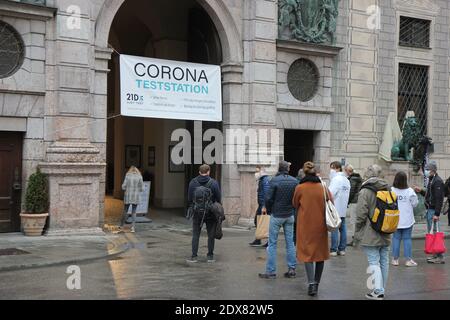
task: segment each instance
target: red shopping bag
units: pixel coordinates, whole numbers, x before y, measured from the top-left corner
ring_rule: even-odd
[[[435,234],[426,234],[425,243],[425,247],[424,252],[427,254],[434,254],[433,249],[434,242],[435,238]]]
[[[435,236],[433,244],[433,254],[442,254],[446,252],[445,241],[445,236],[443,232],[437,232],[433,235]]]
[[[446,252],[445,241],[445,235],[443,232],[439,232],[439,225],[437,225],[437,232],[428,234],[426,234],[425,243],[425,248],[424,250],[426,254],[442,254]],[[433,222],[431,229],[431,231],[433,231],[435,222]]]

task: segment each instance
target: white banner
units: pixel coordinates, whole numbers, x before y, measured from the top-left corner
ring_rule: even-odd
[[[121,114],[125,116],[154,118],[211,121],[222,122],[222,97],[221,74],[220,66],[197,64],[125,55],[120,55],[121,106]]]

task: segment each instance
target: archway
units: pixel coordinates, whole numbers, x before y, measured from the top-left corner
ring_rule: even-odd
[[[197,0],[196,2],[206,11],[213,22],[216,28],[222,44],[223,64],[235,64],[240,65],[243,60],[243,53],[241,37],[233,17],[222,0]],[[98,15],[95,30],[95,47],[101,49],[105,49],[109,47],[109,37],[110,31],[114,18],[125,1],[132,1],[143,2],[139,0],[111,0],[105,1]]]
[[[115,50],[109,63],[107,106],[108,113],[106,162],[107,168],[105,193],[107,193],[105,223],[116,224],[121,214],[122,204],[114,199],[120,199],[124,196],[121,187],[123,178],[130,164],[127,157],[128,149],[138,153],[139,160],[136,164],[151,182],[150,204],[155,208],[171,209],[172,212],[185,206],[187,183],[198,171],[196,165],[186,166],[182,170],[173,171],[170,166],[169,152],[171,144],[170,135],[174,129],[185,128],[194,131],[194,124],[190,121],[117,117],[120,113],[119,84],[119,53],[124,54],[190,62],[214,64],[220,65],[223,61],[223,47],[219,32],[206,10],[195,0],[186,0],[181,3],[175,0],[154,0],[145,2],[129,0],[122,2],[112,21],[109,33],[108,44]],[[203,123],[203,130],[213,127],[218,127],[214,123]],[[221,170],[216,167],[212,174],[219,179]]]

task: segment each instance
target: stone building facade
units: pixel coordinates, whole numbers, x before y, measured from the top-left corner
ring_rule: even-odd
[[[0,22],[19,38],[23,48],[23,56],[16,69],[8,75],[0,75],[0,151],[13,133],[22,139],[16,146],[21,157],[16,163],[3,161],[1,170],[10,172],[9,179],[13,196],[23,195],[28,177],[38,166],[49,176],[50,198],[49,232],[56,234],[70,232],[99,232],[104,221],[105,194],[108,182],[107,165],[115,162],[113,195],[120,198],[118,182],[126,171],[123,156],[126,139],[117,135],[135,127],[130,120],[119,120],[109,123],[109,110],[120,111],[111,96],[117,94],[117,84],[111,75],[115,65],[115,51],[176,60],[190,60],[190,49],[197,39],[190,34],[180,35],[188,11],[195,7],[207,15],[212,23],[220,45],[220,60],[214,61],[222,66],[223,104],[223,129],[279,129],[280,141],[272,142],[279,151],[279,156],[296,163],[305,157],[318,163],[325,177],[331,161],[344,159],[359,171],[376,162],[386,168],[389,178],[399,169],[410,170],[409,164],[380,160],[378,154],[389,112],[397,114],[399,95],[399,65],[426,66],[426,132],[435,141],[435,151],[432,158],[438,161],[442,177],[450,175],[450,115],[449,108],[450,4],[445,0],[331,0],[322,3],[337,3],[338,9],[332,40],[328,43],[307,42],[289,38],[279,26],[279,7],[284,1],[268,0],[193,0],[183,5],[174,0],[50,0],[24,1],[0,0]],[[219,174],[229,223],[236,224],[240,218],[251,218],[255,211],[255,163],[222,165]],[[289,70],[300,58],[316,75],[313,96],[303,102],[295,97],[289,82]],[[429,47],[402,46],[399,42],[401,23],[406,18],[422,19],[429,28]],[[181,193],[187,178],[181,174],[160,173],[168,168],[164,165],[155,169],[158,204],[168,208],[181,205],[185,198],[170,198],[170,191],[162,185],[173,179],[180,179],[176,193]],[[143,120],[135,126],[141,128],[143,150],[148,150],[145,135],[153,120]],[[140,31],[129,36],[121,35],[121,28],[139,28],[148,28],[148,38],[140,37]],[[153,124],[163,128],[150,135],[169,134],[176,122]],[[12,206],[1,213],[5,221],[16,214]],[[248,145],[245,152],[250,154],[258,145]],[[162,138],[162,154],[170,142]],[[108,144],[116,146],[109,157]],[[138,44],[146,50],[133,51]],[[10,159],[11,155],[5,151],[1,156]],[[411,178],[420,181],[420,176],[411,174]],[[14,231],[5,224],[3,231]],[[115,130],[110,141],[107,134]],[[13,188],[19,181],[22,187]]]

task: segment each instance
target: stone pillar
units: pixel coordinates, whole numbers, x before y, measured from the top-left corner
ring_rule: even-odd
[[[242,102],[242,77],[243,69],[240,64],[233,62],[227,62],[222,65],[223,108],[223,126],[224,134],[228,130],[237,127],[244,119],[248,118],[248,113],[246,116],[246,109]],[[234,225],[238,222],[241,212],[241,196],[240,175],[237,164],[233,163],[224,163],[222,166],[222,179],[221,183],[223,198],[222,199],[227,219],[225,221],[226,225]],[[232,142],[227,140],[226,134],[224,137],[224,150],[227,150],[227,145]],[[224,152],[224,160],[226,156],[226,152]]]
[[[372,5],[378,5],[378,0],[351,0],[351,5],[349,15],[350,19],[348,51],[349,53],[347,62],[349,67],[347,95],[347,125],[344,142],[345,147],[345,151],[348,157],[352,159],[352,163],[359,169],[363,168],[372,163],[377,156],[379,143],[376,132],[376,111],[377,59],[376,50],[377,46],[378,32],[376,29],[372,30],[368,28],[367,23],[369,16],[367,13],[367,8]]]
[[[106,129],[105,110],[97,109],[94,101],[99,102],[100,107],[106,107],[106,102],[100,102],[105,99],[106,89],[107,56],[109,52],[98,50],[95,55],[95,62],[97,71],[93,71],[94,49],[91,44],[92,24],[90,18],[90,2],[79,3],[81,13],[76,24],[71,23],[72,13],[65,11],[69,9],[64,1],[59,1],[55,5],[59,7],[55,20],[50,22],[47,45],[48,55],[46,62],[47,90],[44,120],[45,141],[49,143],[45,161],[39,165],[49,178],[50,205],[49,234],[84,233],[100,233],[101,207],[104,193]]]
[[[245,130],[276,129],[276,59],[277,17],[278,9],[276,1],[257,0],[253,1],[246,1],[244,7],[244,34],[243,38],[244,48],[244,63],[242,93],[242,105],[236,105],[234,110],[230,113],[231,117],[224,127],[229,129],[238,128]],[[251,218],[254,214],[255,199],[254,195],[256,182],[254,178],[255,168],[258,163],[258,159],[249,159],[251,155],[257,154],[259,148],[268,148],[267,142],[261,143],[257,135],[257,142],[246,142],[240,139],[246,158],[245,163],[241,163],[237,166],[229,165],[226,171],[230,178],[227,188],[237,202],[235,206],[236,210],[243,218]]]

